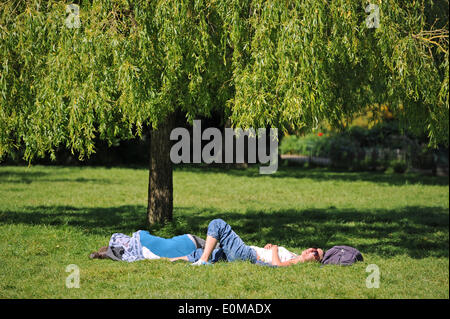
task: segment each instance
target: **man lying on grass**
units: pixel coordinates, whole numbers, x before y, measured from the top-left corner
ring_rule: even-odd
[[[97,252],[91,253],[90,258],[109,258],[115,260],[123,260],[129,262],[146,259],[169,258],[170,261],[184,260],[190,262],[194,265],[205,265],[221,261],[230,261],[242,260],[257,264],[276,266],[286,266],[309,261],[321,261],[323,257],[323,249],[311,248],[304,250],[299,256],[278,245],[267,244],[264,248],[246,245],[238,235],[232,230],[230,225],[221,219],[213,219],[208,226],[206,241],[194,235],[187,234],[173,237],[167,239],[151,235],[146,231],[136,231],[132,237],[119,233],[113,234],[108,246],[103,247]]]
[[[199,248],[189,255],[175,258],[170,258],[171,261],[182,260],[193,262],[192,265],[205,265],[222,260],[230,261],[240,260],[249,261],[252,263],[277,266],[287,266],[310,261],[321,261],[323,257],[323,250],[318,248],[310,248],[305,250],[299,255],[294,254],[283,247],[279,247],[276,245],[268,244],[263,248],[246,245],[238,235],[232,230],[231,226],[221,219],[213,219],[208,226],[206,243],[203,248]],[[220,246],[218,249],[215,248],[218,242]]]

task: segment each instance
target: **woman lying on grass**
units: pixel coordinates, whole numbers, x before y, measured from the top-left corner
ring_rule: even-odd
[[[123,261],[132,262],[140,260],[148,259],[171,258],[183,256],[190,254],[199,248],[203,248],[206,241],[196,236],[189,234],[180,235],[170,238],[163,238],[152,235],[147,231],[143,230],[139,230],[133,233],[131,237],[121,233],[116,233],[111,236],[108,246],[101,247],[98,251],[92,253],[88,256],[92,259],[110,259],[118,261]]]
[[[131,262],[146,259],[152,259],[167,258],[172,261],[183,260],[188,261],[195,265],[204,265],[220,261],[229,261],[242,260],[257,264],[276,266],[286,266],[309,261],[321,261],[323,257],[323,250],[316,248],[305,249],[299,256],[278,245],[267,244],[264,248],[253,246],[247,246],[237,234],[232,230],[230,225],[221,219],[214,219],[209,223],[206,242],[197,236],[188,234],[167,238],[163,238],[149,234],[149,232],[141,230],[133,233],[132,237],[119,233],[113,234],[107,246],[103,247],[97,252],[91,253],[90,258],[106,258]]]
[[[287,266],[310,261],[321,261],[323,257],[323,249],[311,248],[305,250],[299,255],[294,254],[283,247],[279,247],[276,245],[268,244],[263,248],[252,246],[247,246],[242,240],[231,228],[231,226],[221,219],[214,219],[209,223],[206,242],[203,248],[199,248],[189,255],[175,258],[170,258],[171,261],[182,260],[193,262],[192,265],[205,265],[222,260],[230,261],[240,260],[249,261],[252,263],[276,266]],[[221,248],[215,249],[218,242]]]

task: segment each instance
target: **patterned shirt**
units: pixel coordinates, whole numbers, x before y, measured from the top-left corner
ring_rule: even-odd
[[[132,237],[126,235],[121,233],[114,233],[111,237],[109,244],[110,247],[121,247],[125,250],[122,256],[122,260],[129,262],[132,262],[145,259],[140,239],[140,231],[138,231],[133,233]]]

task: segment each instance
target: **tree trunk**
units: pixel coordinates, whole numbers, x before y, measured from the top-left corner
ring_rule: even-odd
[[[157,130],[151,128],[150,137],[150,161],[149,174],[148,203],[147,214],[150,225],[157,223],[161,223],[172,220],[173,202],[173,170],[172,163],[170,159],[170,149],[171,147],[170,134],[173,124],[173,118],[169,116],[169,118],[158,126]]]

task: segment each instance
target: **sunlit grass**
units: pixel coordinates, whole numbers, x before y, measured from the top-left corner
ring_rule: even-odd
[[[174,221],[168,224],[154,226],[149,231],[164,238],[189,232],[204,237],[209,220],[222,218],[231,224],[238,234],[249,244],[262,245],[268,242],[279,244],[298,252],[313,245],[325,248],[341,244],[356,246],[364,254],[365,261],[346,268],[305,264],[287,268],[260,267],[246,262],[216,264],[210,267],[196,268],[182,262],[172,263],[162,260],[131,263],[87,259],[89,252],[107,243],[113,232],[131,233],[139,229],[147,229],[146,214],[148,171],[144,169],[35,166],[31,167],[0,167],[0,298],[449,298],[448,244],[449,200],[448,178],[411,175],[337,172],[321,169],[280,168],[276,175],[259,176],[257,168],[238,170],[199,168],[177,168],[174,173]],[[366,266],[376,264],[381,271],[380,289],[366,288]],[[65,283],[69,273],[65,271],[68,264],[76,264],[80,270],[80,289],[67,289]]]

